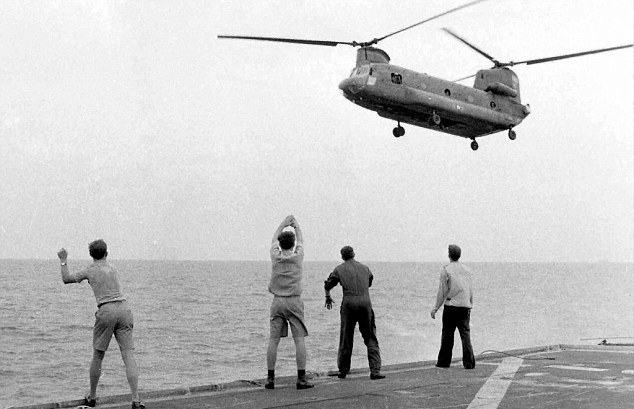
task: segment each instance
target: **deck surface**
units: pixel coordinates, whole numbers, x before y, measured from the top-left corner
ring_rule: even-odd
[[[465,370],[459,361],[454,361],[451,368],[436,368],[431,361],[387,366],[382,371],[388,378],[381,380],[370,380],[368,370],[354,370],[345,380],[338,379],[333,373],[315,375],[312,380],[315,385],[314,389],[300,390],[295,389],[295,379],[288,377],[276,379],[276,390],[265,390],[262,385],[263,379],[247,382],[237,382],[221,385],[210,385],[166,391],[147,392],[141,395],[148,409],[177,408],[181,409],[224,408],[250,409],[271,408],[337,409],[412,408],[478,408],[482,409],[509,408],[521,409],[526,408],[631,408],[634,401],[634,346],[584,346],[558,345],[506,352],[511,355],[489,354],[477,357],[476,369]],[[122,409],[130,407],[129,395],[102,397],[97,407]],[[39,409],[75,407],[81,403],[76,401],[27,406],[19,409]]]

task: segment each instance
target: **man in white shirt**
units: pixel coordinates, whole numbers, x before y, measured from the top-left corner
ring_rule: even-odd
[[[274,233],[270,250],[270,255],[272,263],[272,272],[268,289],[274,296],[270,311],[270,332],[269,345],[267,351],[267,364],[268,374],[265,389],[275,389],[275,369],[278,345],[281,337],[287,337],[290,327],[296,349],[297,376],[296,389],[308,389],[315,386],[306,379],[306,355],[305,338],[308,334],[304,319],[304,305],[301,299],[304,251],[303,246],[303,235],[298,223],[294,216],[290,215],[283,220]],[[294,231],[283,231],[290,226]]]
[[[444,304],[442,320],[443,324],[442,331],[441,344],[436,367],[448,368],[451,363],[455,329],[458,329],[462,343],[463,356],[462,361],[465,369],[473,369],[475,365],[475,359],[470,338],[470,314],[473,303],[473,289],[471,271],[462,263],[458,261],[461,255],[461,250],[459,246],[453,244],[448,247],[449,264],[443,267],[440,277],[439,287],[435,306],[431,311],[431,318],[435,319],[436,312]]]

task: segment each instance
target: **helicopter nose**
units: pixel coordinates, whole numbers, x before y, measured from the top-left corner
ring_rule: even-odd
[[[366,78],[361,76],[356,76],[344,79],[339,85],[339,89],[345,93],[349,93],[356,94],[364,87]]]

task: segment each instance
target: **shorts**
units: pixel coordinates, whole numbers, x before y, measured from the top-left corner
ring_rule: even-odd
[[[96,319],[93,331],[93,348],[103,352],[107,351],[113,333],[121,350],[134,350],[133,331],[133,315],[126,301],[117,301],[104,304],[99,308],[95,314]]]
[[[270,311],[270,334],[271,338],[284,337],[288,337],[288,327],[290,323],[293,338],[304,337],[309,335],[304,320],[304,306],[303,302],[299,296],[292,296],[288,297],[274,296]]]

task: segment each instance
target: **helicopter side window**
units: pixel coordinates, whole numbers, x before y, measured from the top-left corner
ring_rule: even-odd
[[[397,84],[402,84],[402,75],[395,73],[391,73],[391,79],[392,83]]]

